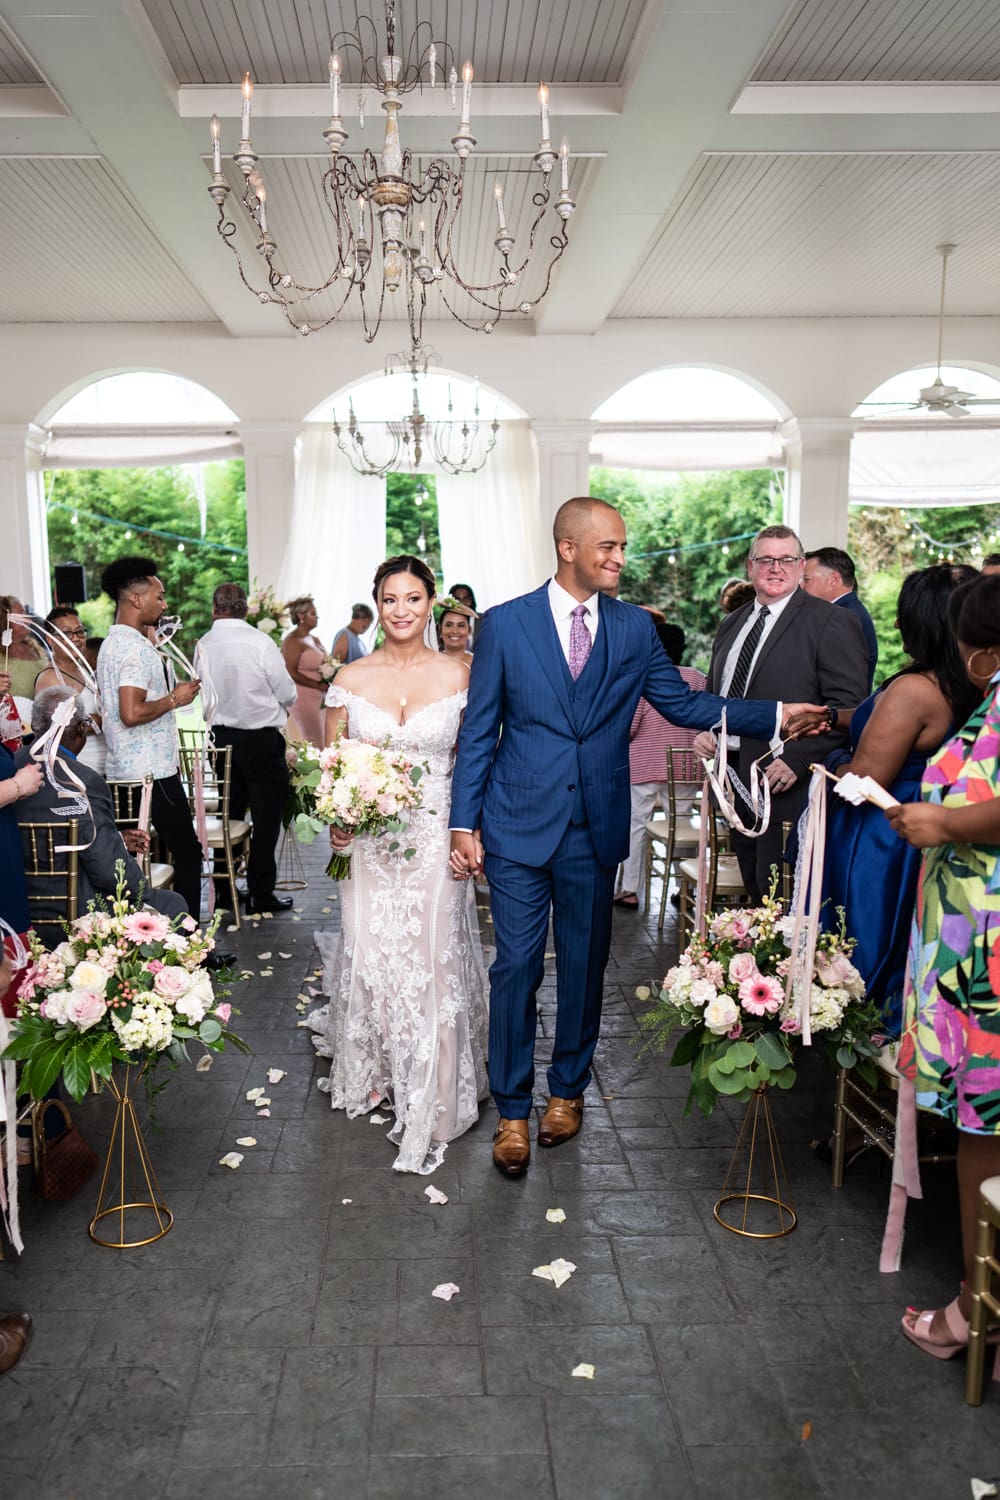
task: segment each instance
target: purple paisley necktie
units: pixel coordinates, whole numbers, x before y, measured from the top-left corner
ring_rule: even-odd
[[[585,622],[585,618],[589,612],[586,605],[581,604],[572,609],[572,615],[569,646],[569,670],[574,680],[578,679],[586,664],[592,648],[592,641],[590,633]]]

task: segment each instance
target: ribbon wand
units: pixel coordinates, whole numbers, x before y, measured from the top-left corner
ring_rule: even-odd
[[[9,652],[12,641],[12,628],[9,624],[0,637],[0,641],[4,648],[4,672],[9,673]]]

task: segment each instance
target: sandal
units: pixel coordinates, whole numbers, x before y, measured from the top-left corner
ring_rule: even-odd
[[[960,1310],[958,1297],[941,1310],[951,1339],[946,1341],[931,1339],[930,1332],[935,1313],[933,1309],[920,1312],[913,1323],[908,1322],[909,1314],[917,1309],[908,1309],[902,1320],[901,1325],[904,1335],[919,1348],[938,1360],[947,1360],[969,1346],[970,1325]],[[989,1345],[1000,1345],[1000,1327],[987,1330],[986,1341]],[[994,1365],[993,1380],[1000,1380],[1000,1347],[998,1347]]]
[[[636,893],[622,893],[613,898],[613,904],[617,906],[632,910],[638,908],[638,898]]]

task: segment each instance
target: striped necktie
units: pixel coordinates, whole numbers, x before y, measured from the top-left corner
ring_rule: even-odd
[[[728,692],[728,696],[736,698],[744,697],[754,655],[769,616],[768,606],[763,606],[745,639],[740,650]]]

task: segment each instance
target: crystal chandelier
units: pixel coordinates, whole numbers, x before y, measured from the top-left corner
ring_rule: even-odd
[[[424,86],[450,89],[452,108],[457,110],[459,81],[449,44],[433,41],[430,21],[418,22],[403,54],[397,52],[395,0],[385,0],[385,53],[379,57],[377,28],[370,16],[359,16],[357,30],[332,37],[329,64],[331,118],[323,134],[332,158],[321,179],[333,240],[333,261],[320,286],[300,283],[278,260],[278,246],[268,227],[266,183],[251,142],[252,81],[244,74],[240,143],[233,160],[244,176],[242,203],[268,274],[266,290],[252,284],[237,245],[237,223],[225,215],[230,188],[222,170],[220,126],[216,115],[211,122],[213,173],[209,191],[218,208],[218,233],[236,256],[240,278],[262,303],[280,306],[290,324],[305,335],[333,323],[356,296],[367,343],[374,339],[384,318],[399,319],[401,287],[412,343],[420,343],[429,290],[436,287],[449,314],[467,327],[491,333],[499,319],[514,312],[529,314],[548,292],[554,267],[568,245],[567,224],[576,206],[569,189],[569,148],[565,139],[557,154],[550,139],[549,92],[544,82],[538,89],[542,137],[533,159],[541,174],[523,260],[511,263],[516,239],[507,222],[500,183],[495,186],[497,278],[483,286],[467,281],[452,257],[463,205],[466,163],[476,142],[470,127],[473,71],[470,61],[462,67],[460,124],[451,139],[456,161],[434,157],[421,174],[399,137],[398,118],[404,96]],[[359,124],[364,125],[366,88],[378,93],[386,117],[381,156],[366,148],[356,158],[343,153],[348,134],[341,114],[342,52],[355,62]],[[560,190],[553,201],[558,223],[537,241],[550,255],[537,296],[528,300],[518,286],[536,250],[536,234],[552,198],[551,173],[560,161]],[[310,322],[310,303],[326,294],[335,298],[334,311],[318,308]],[[460,295],[466,305],[459,308],[452,299]]]
[[[496,415],[489,424],[480,424],[480,398],[478,382],[475,387],[472,419],[455,419],[451,390],[448,386],[447,419],[429,421],[421,411],[419,377],[427,374],[432,364],[440,363],[438,354],[428,346],[414,343],[408,351],[388,355],[383,369],[387,376],[404,369],[411,380],[411,409],[405,418],[376,424],[358,422],[350,397],[348,401],[349,416],[345,427],[338,421],[335,407],[332,416],[332,428],[339,447],[358,473],[379,478],[406,467],[418,474],[426,455],[436,466],[453,475],[481,471],[496,444],[500,425]],[[369,439],[374,428],[381,429],[381,449],[378,457],[369,449]]]

